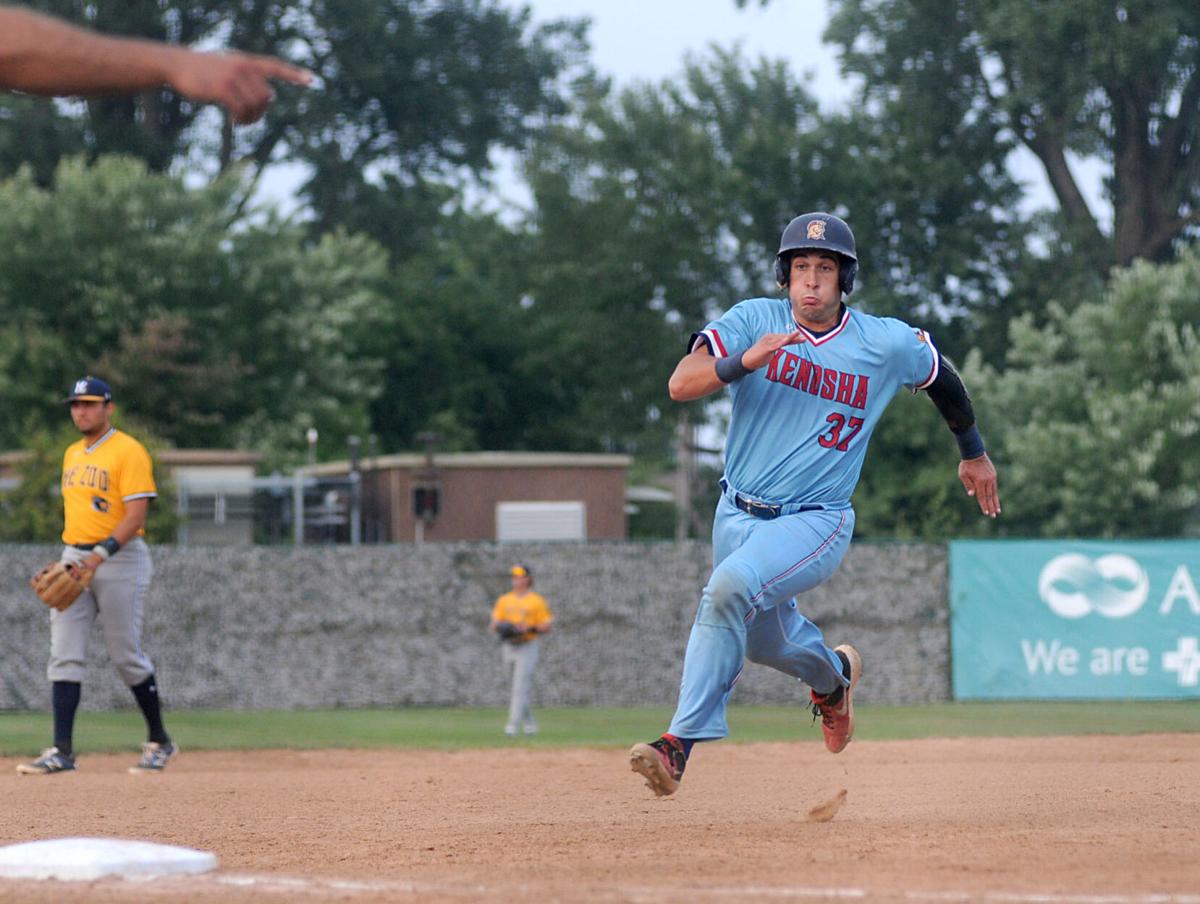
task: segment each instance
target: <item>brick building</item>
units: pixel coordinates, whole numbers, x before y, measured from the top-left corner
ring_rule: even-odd
[[[484,540],[508,541],[626,539],[626,474],[632,459],[625,455],[512,452],[441,453],[432,457],[419,454],[398,454],[366,458],[360,462],[362,511],[365,539],[377,542]],[[336,478],[350,475],[350,461],[339,461],[305,467],[304,474],[320,478]]]

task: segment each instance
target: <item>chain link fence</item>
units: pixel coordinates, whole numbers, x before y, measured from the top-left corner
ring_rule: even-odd
[[[312,476],[298,472],[289,476],[277,474],[250,478],[226,477],[182,478],[176,482],[176,508],[179,518],[176,541],[180,547],[212,545],[282,545],[359,544],[363,542],[379,542],[384,536],[383,525],[373,518],[364,518],[360,476],[356,471],[344,476]]]

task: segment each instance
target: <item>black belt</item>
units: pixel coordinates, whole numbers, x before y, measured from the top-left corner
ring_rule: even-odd
[[[744,512],[760,519],[771,520],[780,516],[782,507],[779,505],[775,505],[754,501],[735,493],[732,498],[735,506]]]
[[[742,511],[755,517],[765,520],[772,520],[779,517],[783,514],[782,510],[784,506],[760,502],[747,498],[736,492],[730,494],[727,482],[722,480],[720,484],[722,491],[730,495],[733,504]],[[821,504],[802,504],[789,513],[824,510],[825,506]]]
[[[95,548],[99,544],[93,543],[85,543],[83,544],[71,544],[72,547],[81,550],[85,551],[89,551]]]

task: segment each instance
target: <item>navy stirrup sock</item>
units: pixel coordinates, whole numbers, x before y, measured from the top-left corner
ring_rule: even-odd
[[[73,725],[81,697],[81,682],[55,681],[52,685],[52,703],[54,727],[54,746],[63,754],[69,756],[73,755]]]
[[[823,703],[835,706],[840,703],[845,691],[845,687],[840,685],[823,697]],[[840,651],[835,651],[841,663],[843,675],[848,682],[851,678],[851,667],[849,657]]]
[[[146,720],[148,731],[148,739],[153,742],[163,744],[169,743],[170,739],[166,732],[162,722],[161,705],[154,674],[137,685],[130,688]]]

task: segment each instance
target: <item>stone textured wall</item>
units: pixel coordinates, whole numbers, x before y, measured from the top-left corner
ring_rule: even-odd
[[[535,705],[673,705],[684,651],[699,592],[711,567],[708,543],[593,543],[585,544],[441,544],[303,548],[154,548],[155,575],[148,598],[144,646],[155,662],[168,707],[270,709],[427,705],[502,706],[508,701],[497,642],[486,628],[494,598],[508,589],[507,567],[514,561],[529,563],[557,618],[557,630],[544,641],[535,686]],[[830,644],[851,640],[864,655],[864,671],[858,700],[881,703],[942,701],[950,698],[946,549],[938,544],[854,544],[835,578],[801,598],[801,610],[822,627]],[[59,551],[49,546],[0,546],[0,710],[48,710],[48,613],[28,588],[27,577]],[[93,634],[84,706],[101,709],[130,707],[133,703],[108,661],[100,628]],[[783,703],[800,699],[796,682],[762,666],[748,665],[734,695],[738,702]]]

